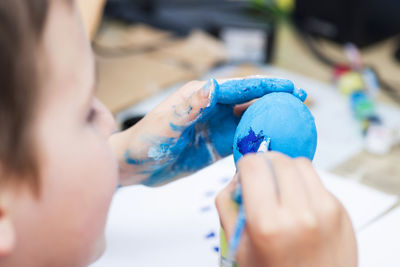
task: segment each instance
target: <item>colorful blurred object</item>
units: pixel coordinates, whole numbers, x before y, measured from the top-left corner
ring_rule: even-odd
[[[342,70],[338,71],[334,71],[335,76],[335,80],[340,91],[344,95],[349,96],[350,106],[353,114],[358,121],[360,121],[363,135],[367,134],[369,126],[372,124],[381,124],[381,122],[375,108],[375,104],[372,98],[368,93],[369,92],[365,89],[369,86],[365,85],[370,81],[365,79],[364,80],[363,71],[357,71],[350,69],[347,71]]]
[[[363,66],[361,58],[357,48],[353,45],[345,45],[345,52],[349,61],[349,66],[340,65],[336,66],[333,72],[333,78],[342,94],[348,96],[350,107],[355,118],[360,124],[364,141],[364,148],[370,153],[378,155],[383,155],[388,153],[394,143],[394,135],[392,130],[387,128],[377,112],[374,98],[379,90],[379,83],[375,73],[372,69]]]
[[[260,12],[265,15],[267,19],[272,20],[279,20],[288,18],[294,9],[295,5],[295,0],[251,0],[252,8]]]
[[[277,5],[280,9],[285,11],[290,12],[293,10],[295,5],[295,1],[293,0],[277,0]]]

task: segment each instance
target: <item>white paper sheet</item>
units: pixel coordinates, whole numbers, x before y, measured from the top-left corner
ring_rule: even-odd
[[[360,262],[359,266],[362,267],[400,267],[400,208],[396,209],[366,229],[358,235],[359,256]]]
[[[362,230],[377,218],[383,214],[397,202],[397,197],[395,196],[389,195],[360,184],[352,180],[342,178],[326,172],[320,171],[318,172],[326,188],[339,199],[348,212],[353,223],[355,230],[358,232]]]
[[[185,267],[218,267],[218,252],[214,250],[219,246],[219,225],[218,216],[214,204],[214,198],[218,191],[233,177],[235,170],[232,157],[228,157],[205,169],[189,177],[160,188],[152,189],[141,186],[136,186],[120,189],[113,201],[106,233],[108,245],[105,255],[91,267],[126,267],[135,266],[158,267],[162,266]],[[352,219],[357,229],[388,208],[395,202],[395,198],[350,181],[339,178],[327,173],[321,172],[322,180],[329,190],[339,198],[350,213]]]

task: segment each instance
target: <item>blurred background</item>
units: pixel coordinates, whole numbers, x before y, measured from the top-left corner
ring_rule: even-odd
[[[344,120],[344,115],[351,119],[352,124],[346,126],[357,132],[359,147],[350,153],[367,161],[380,162],[382,158],[397,157],[396,146],[399,135],[396,122],[392,121],[396,115],[378,112],[380,104],[397,108],[400,103],[400,33],[400,2],[395,0],[213,0],[107,0],[105,4],[104,13],[99,18],[97,30],[93,34],[93,47],[99,63],[100,79],[98,97],[117,115],[122,127],[129,127],[153,106],[146,104],[144,110],[132,109],[135,105],[164,92],[170,92],[186,81],[211,77],[220,78],[254,75],[268,75],[292,78],[288,73],[302,76],[293,80],[297,86],[303,86],[310,94],[307,104],[316,112],[323,101],[312,94],[308,80],[321,82],[331,90],[316,90],[323,93],[320,98],[328,98],[333,91],[345,104],[340,110],[339,103],[329,102],[326,113],[333,117],[322,117],[319,125],[326,125],[326,132],[332,134],[344,126],[337,123]],[[373,185],[392,192],[394,183],[400,194],[400,181],[394,177],[399,176],[400,170],[397,164],[387,167],[384,159],[384,166],[379,165],[379,176],[392,177]],[[369,163],[366,171],[347,157],[340,155],[337,161],[322,164],[331,167],[342,174],[358,172],[371,172]],[[326,150],[323,142],[319,145],[320,156],[324,158],[333,153],[329,141]],[[374,175],[364,174],[364,180],[368,183],[376,173],[374,169]],[[324,140],[324,127],[320,131],[320,141]],[[343,147],[347,152],[351,150],[352,145]],[[348,138],[346,142],[356,142]]]
[[[368,224],[389,214],[399,206],[400,182],[400,1],[395,0],[157,0],[107,0],[104,4],[104,12],[94,21],[97,26],[91,33],[93,49],[97,58],[100,76],[98,96],[115,114],[122,129],[130,127],[168,95],[188,81],[196,79],[239,77],[254,75],[264,75],[289,79],[309,93],[306,103],[315,116],[319,138],[317,151],[314,163],[317,169],[331,173],[343,180],[354,182],[393,198],[384,208],[374,213]],[[400,257],[389,248],[385,252],[386,265],[380,262],[381,266],[400,266]],[[397,217],[388,225],[400,225],[400,211]],[[383,240],[372,240],[367,238],[368,242],[377,244]],[[355,194],[349,202],[357,202],[358,195]],[[385,238],[394,233],[388,232]],[[375,262],[370,259],[364,262]]]

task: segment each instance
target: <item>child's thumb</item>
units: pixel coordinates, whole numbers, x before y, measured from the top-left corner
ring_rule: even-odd
[[[181,91],[190,96],[180,98],[181,102],[176,105],[173,109],[172,118],[170,122],[171,129],[177,131],[181,131],[199,120],[204,118],[215,105],[215,92],[218,85],[214,79],[210,79],[207,83],[194,82],[190,83],[181,88]]]

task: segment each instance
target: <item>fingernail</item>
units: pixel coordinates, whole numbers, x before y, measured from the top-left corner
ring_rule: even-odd
[[[293,92],[293,95],[297,97],[303,102],[305,101],[307,97],[307,93],[305,92],[306,91],[300,88],[295,88]]]
[[[210,79],[201,89],[201,95],[202,97],[206,97],[210,99],[211,97],[211,93],[212,91],[215,87],[215,81],[214,79]]]

